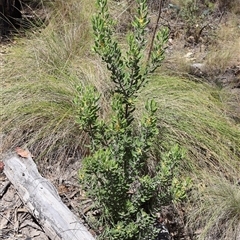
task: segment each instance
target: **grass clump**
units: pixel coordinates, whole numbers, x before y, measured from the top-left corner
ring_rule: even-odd
[[[93,62],[84,69],[79,68],[72,70],[77,61],[86,61],[86,50],[90,43],[89,24],[88,14],[92,8],[91,4],[87,2],[84,4],[85,8],[72,1],[65,2],[55,1],[54,4],[56,12],[52,12],[48,25],[37,28],[33,34],[28,33],[28,39],[21,40],[16,38],[17,44],[12,46],[9,54],[5,57],[5,61],[1,75],[1,81],[4,87],[0,89],[3,103],[3,107],[1,113],[1,131],[4,135],[3,146],[3,150],[8,150],[20,145],[27,145],[34,155],[42,159],[46,158],[53,161],[57,158],[60,160],[75,156],[79,158],[84,150],[83,144],[77,140],[81,136],[83,143],[86,139],[85,135],[81,133],[78,126],[74,122],[76,112],[74,108],[73,97],[77,84],[94,80],[90,72],[96,73],[100,70],[95,67]],[[64,7],[70,8],[74,8],[75,12],[69,11],[65,12]]]
[[[81,2],[71,1],[66,2],[59,0],[54,1],[52,8],[51,20],[46,28],[42,29],[40,34],[35,38],[34,45],[32,49],[34,53],[38,66],[42,68],[46,71],[61,71],[70,66],[78,56],[84,56],[88,51],[91,45],[90,24],[89,16],[94,8],[91,3],[84,3],[84,1]]]
[[[237,240],[240,235],[240,197],[239,184],[237,181],[231,182],[225,179],[224,176],[216,178],[209,178],[206,173],[202,176],[209,181],[207,186],[202,186],[198,192],[195,197],[194,206],[191,217],[189,220],[189,226],[194,230],[198,230],[199,234],[198,239],[219,239],[226,240],[230,239]]]
[[[220,27],[222,28],[217,29],[215,34],[216,34],[215,38],[214,38],[213,42],[209,48],[209,51],[204,61],[205,63],[207,72],[213,75],[217,73],[223,73],[229,67],[237,65],[240,60],[240,41],[239,18],[237,15],[229,14],[228,19],[225,24]]]
[[[59,158],[59,160],[64,159],[65,155],[65,152],[72,152],[73,156],[77,149],[80,143],[70,144],[75,135],[81,135],[77,127],[72,124],[73,120],[74,110],[72,102],[72,94],[74,90],[74,85],[79,83],[79,78],[68,78],[68,83],[64,82],[63,79],[55,78],[53,76],[41,74],[41,80],[18,82],[14,87],[12,86],[4,90],[2,94],[4,106],[1,117],[2,125],[1,123],[2,131],[5,136],[3,144],[5,149],[10,149],[17,146],[27,144],[29,148],[32,152],[36,153],[39,158],[48,155],[49,159]]]
[[[158,104],[159,108],[158,114],[159,118],[159,123],[161,130],[160,140],[163,147],[167,147],[170,142],[176,142],[184,146],[187,150],[192,167],[196,170],[200,170],[205,168],[216,173],[221,172],[226,173],[229,177],[238,176],[240,149],[240,132],[238,126],[231,119],[227,117],[227,110],[223,100],[226,93],[208,85],[177,77],[161,76],[155,76],[143,93],[143,98],[151,95]]]

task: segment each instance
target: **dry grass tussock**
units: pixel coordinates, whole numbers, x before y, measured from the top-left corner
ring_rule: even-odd
[[[197,231],[200,235],[196,239],[203,239],[216,240],[214,239],[228,240],[230,239],[235,240],[239,239],[240,235],[240,199],[239,182],[231,182],[225,179],[224,176],[216,178],[217,177],[210,177],[207,172],[200,177],[204,178],[207,185],[199,185],[196,194],[194,198],[194,205],[191,204],[192,211],[191,216],[189,219],[189,226],[193,231]]]
[[[231,179],[237,179],[240,167],[239,163],[240,151],[240,131],[234,121],[227,117],[228,113],[228,109],[224,103],[223,99],[228,97],[228,94],[206,84],[189,80],[185,78],[164,76],[160,74],[153,78],[143,92],[140,100],[149,97],[153,97],[158,104],[159,110],[160,142],[158,148],[163,147],[168,147],[170,143],[176,142],[183,146],[188,150],[187,163],[192,172],[198,172],[206,169],[214,175],[216,174],[223,173]],[[143,113],[139,110],[139,116]]]
[[[203,74],[202,76],[214,77],[218,74],[222,74],[229,68],[235,66],[239,66],[240,60],[240,29],[239,12],[231,11],[223,13],[218,10],[217,3],[214,4],[215,8],[211,8],[206,5],[196,5],[199,13],[183,17],[180,12],[175,19],[171,20],[170,24],[172,28],[172,36],[165,62],[163,63],[163,67],[168,71],[176,72],[176,74],[191,73],[191,64],[196,63],[200,63],[204,65]],[[174,1],[175,4],[182,7],[182,10],[187,3],[198,1]],[[199,40],[197,42],[194,34],[199,33],[201,28],[203,28],[203,30],[199,36]],[[204,11],[212,11],[214,13],[206,16],[202,15]],[[191,35],[187,34],[187,21],[189,21]],[[179,18],[182,19],[179,24]]]
[[[204,61],[205,61],[207,71],[211,73],[220,73],[225,71],[229,67],[234,66],[238,66],[240,62],[240,30],[239,26],[240,22],[239,20],[239,16],[233,14],[229,14],[227,22],[225,24],[221,24],[221,26],[216,32],[214,44],[211,44],[210,48]]]
[[[88,52],[92,42],[91,35],[89,34],[91,31],[91,23],[89,18],[89,14],[92,15],[94,8],[92,3],[86,3],[74,1],[68,1],[67,3],[64,1],[58,0],[53,2],[51,17],[48,25],[44,28],[42,28],[40,34],[35,34],[34,39],[32,42],[33,48],[32,50],[35,56],[38,65],[46,71],[60,71],[68,67],[77,56],[84,56]]]
[[[27,146],[34,155],[36,159],[60,161],[70,157],[82,157],[86,150],[84,146],[88,137],[79,130],[79,126],[75,123],[76,111],[73,101],[76,94],[76,86],[92,83],[101,92],[106,90],[105,75],[98,59],[92,58],[90,52],[92,41],[89,32],[91,32],[91,25],[89,17],[89,13],[94,9],[91,3],[87,1],[76,4],[76,1],[68,1],[68,3],[61,1],[55,1],[58,8],[55,8],[56,14],[53,11],[49,25],[36,30],[34,34],[28,34],[28,39],[16,39],[17,44],[13,45],[8,56],[5,56],[6,63],[1,74],[2,83],[1,94],[3,104],[3,108],[1,112],[1,131],[3,135],[3,151],[7,151],[18,146]],[[107,108],[103,99],[102,104]]]

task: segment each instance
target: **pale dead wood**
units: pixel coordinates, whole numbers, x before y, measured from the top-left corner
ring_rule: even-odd
[[[32,215],[33,215],[42,227],[47,235],[50,239],[59,240],[94,240],[94,238],[84,225],[81,222],[62,202],[54,186],[46,179],[41,176],[38,171],[36,165],[30,156],[28,158],[24,158],[14,155],[4,156],[4,173],[15,188],[23,202]]]
[[[4,185],[0,190],[0,200],[6,192],[9,187],[11,184],[11,182],[10,181],[6,181]]]

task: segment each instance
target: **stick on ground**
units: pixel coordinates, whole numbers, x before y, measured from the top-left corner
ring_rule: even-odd
[[[41,176],[38,171],[36,165],[30,156],[25,158],[13,154],[5,157],[3,161],[5,162],[4,172],[8,179],[14,186],[23,202],[29,211],[36,219],[42,227],[50,239],[55,240],[94,240],[94,238],[84,225],[81,222],[62,202],[54,186],[46,179]]]

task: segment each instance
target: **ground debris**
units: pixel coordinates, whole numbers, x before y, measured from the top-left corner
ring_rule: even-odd
[[[77,204],[76,199],[79,192],[70,181],[70,178],[77,175],[76,165],[74,168],[68,166],[69,172],[65,171],[66,175],[62,173],[61,183],[54,186],[50,181],[40,175],[35,164],[30,155],[26,158],[11,154],[3,159],[5,166],[4,171],[0,176],[0,189],[4,189],[0,201],[0,239],[14,239],[23,240],[30,239],[34,240],[55,239],[94,239],[82,222],[75,214],[66,207],[67,205],[72,210],[77,210]],[[53,176],[56,171],[52,174],[51,179],[55,179],[57,175]],[[61,194],[64,197],[65,203],[60,199]],[[61,173],[63,169],[59,168]],[[11,181],[12,184],[7,183]]]
[[[0,200],[0,239],[19,240],[24,240],[28,239],[37,240],[46,240],[49,238],[45,234],[32,215],[25,209],[23,204],[17,193],[16,189],[10,183],[6,177],[1,173],[0,182],[0,189],[4,189],[7,191],[1,191]]]

